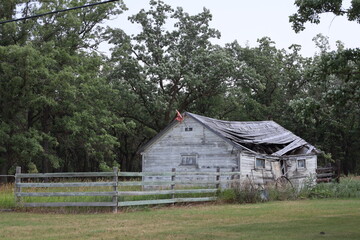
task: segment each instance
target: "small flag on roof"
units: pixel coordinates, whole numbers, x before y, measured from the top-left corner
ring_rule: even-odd
[[[183,117],[177,109],[176,112],[176,116],[175,120],[176,120],[180,122],[182,122],[183,118]]]

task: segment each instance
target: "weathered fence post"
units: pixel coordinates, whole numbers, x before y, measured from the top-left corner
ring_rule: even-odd
[[[175,188],[175,175],[176,169],[174,168],[172,168],[171,183],[171,190],[174,190]],[[173,192],[172,194],[172,199],[176,198],[175,197],[175,195]],[[174,202],[173,205],[175,204]]]
[[[220,181],[219,183],[220,179],[220,167],[217,167],[216,183],[216,187],[219,191],[220,189]]]
[[[112,202],[116,205],[114,206],[113,207],[113,213],[117,213],[118,207],[118,168],[116,167],[114,167],[113,170],[114,173],[113,182],[117,183],[113,186],[113,191],[116,193],[113,195]]]
[[[15,181],[15,201],[16,207],[20,207],[21,197],[16,194],[21,192],[21,187],[20,187],[17,185],[21,183],[21,178],[17,175],[20,174],[21,174],[21,167],[17,166],[16,168]]]

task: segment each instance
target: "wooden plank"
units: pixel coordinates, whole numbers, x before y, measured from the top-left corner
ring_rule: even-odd
[[[119,204],[118,205],[122,207],[127,206],[134,206],[145,205],[164,204],[176,203],[193,202],[213,201],[214,201],[218,198],[215,197],[205,197],[201,198],[183,198],[167,199],[149,200],[135,201],[131,201],[119,202]]]
[[[187,189],[183,190],[163,190],[145,191],[126,191],[118,192],[118,195],[121,196],[134,196],[153,195],[158,195],[175,194],[179,194],[198,193],[216,193],[217,191],[217,189]]]
[[[322,178],[335,176],[335,174],[331,172],[332,173],[323,173],[315,175],[318,177],[316,178]]]
[[[147,176],[172,176],[175,174],[171,172],[119,172],[118,176],[138,177]]]
[[[220,184],[220,181],[204,181],[194,180],[191,180],[187,181],[175,181],[176,184],[184,184],[199,185],[215,184]]]
[[[218,184],[221,182],[219,181],[193,181],[190,180],[186,181],[177,181],[173,182],[169,181],[160,181],[156,182],[150,181],[132,181],[118,182],[119,186],[155,186],[170,185],[174,183],[177,184],[182,184],[187,185],[185,184],[194,185],[201,185],[214,184]],[[232,181],[230,180],[228,181],[224,181],[222,182],[227,182]]]
[[[110,177],[117,176],[112,172],[70,172],[66,173],[38,173],[34,174],[26,173],[17,174],[17,177],[22,178],[34,178],[67,177]],[[186,175],[196,175],[211,176],[215,176],[219,174],[216,172],[175,172],[177,173],[169,172],[120,172],[119,171],[118,176],[138,177],[147,176],[163,176]],[[235,175],[240,174],[240,172],[220,172],[220,175]]]
[[[214,197],[202,197],[198,198],[178,198],[174,200],[177,200],[175,201],[179,203],[182,202],[195,202],[210,201],[214,201],[218,198]]]
[[[16,168],[15,183],[15,193],[20,193],[22,189],[20,188],[22,187],[18,186],[16,185],[21,184],[21,178],[17,176],[20,174],[21,174],[21,167],[17,166]],[[21,197],[19,197],[15,195],[15,205],[18,206],[19,206],[19,205],[21,201]]]
[[[119,172],[118,175],[124,177],[134,177],[153,176],[174,176],[193,175],[197,175],[210,176],[225,175],[238,175],[241,173],[239,172],[219,172],[221,173],[213,172]]]
[[[118,169],[119,168],[115,167],[114,166],[113,170],[114,175],[113,180],[113,182],[117,183],[113,186],[113,191],[117,193],[118,189]],[[112,202],[114,203],[113,209],[113,213],[117,213],[118,207],[118,194],[114,194],[112,198]]]
[[[69,172],[67,173],[41,173],[31,174],[27,173],[17,174],[17,177],[22,178],[34,178],[61,177],[110,177],[117,176],[113,173],[115,172]]]
[[[186,175],[184,176],[190,175],[188,176],[195,175],[210,176],[216,176],[219,174],[216,172],[176,172],[177,177],[178,176],[182,176]]]
[[[316,181],[317,183],[324,182],[330,182],[334,179],[332,178],[320,178],[322,179],[317,179]]]
[[[241,173],[239,172],[176,172],[176,176],[185,175],[197,175],[210,176],[214,176],[221,175],[219,176],[228,175],[238,175]]]
[[[317,168],[316,171],[318,173],[331,172],[335,170],[333,167],[327,167],[325,168]]]
[[[166,185],[170,185],[173,183],[170,181],[163,181],[159,182],[145,181],[146,182],[138,181],[127,181],[122,182],[119,182],[118,185],[121,186],[142,186],[146,185],[151,186],[151,185],[156,186]]]
[[[175,199],[159,199],[157,200],[152,200],[134,201],[128,201],[120,202],[119,201],[118,206],[122,207],[127,206],[132,206],[147,205],[160,204],[164,204],[175,203]]]
[[[22,206],[25,207],[71,207],[112,207],[116,206],[116,202],[115,204],[112,202],[47,202],[45,203],[36,202],[32,203],[23,203]]]
[[[20,183],[16,184],[16,187],[90,187],[109,186],[115,186],[116,184],[116,182],[72,182],[70,183]]]
[[[175,194],[179,194],[192,193],[215,193],[219,190],[217,189],[180,189],[178,190],[174,190]]]
[[[26,192],[16,193],[16,196],[27,197],[44,197],[63,196],[112,196],[117,195],[117,192],[111,191],[113,192]]]

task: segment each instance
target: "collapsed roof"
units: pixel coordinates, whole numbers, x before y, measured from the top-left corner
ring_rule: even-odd
[[[191,117],[219,136],[239,149],[243,149],[257,153],[271,155],[277,157],[290,155],[307,154],[315,154],[320,152],[316,148],[280,125],[273,121],[250,121],[246,122],[230,121],[224,121],[198,115],[193,113],[185,112],[183,115]]]

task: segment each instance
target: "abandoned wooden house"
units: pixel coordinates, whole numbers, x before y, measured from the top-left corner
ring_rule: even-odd
[[[317,164],[317,155],[320,151],[302,139],[273,121],[250,121],[246,122],[230,121],[224,121],[206,117],[191,113],[185,112],[181,119],[174,120],[167,127],[141,148],[143,172],[169,172],[175,167],[176,171],[199,172],[205,172],[216,171],[217,167],[222,171],[239,171],[240,181],[250,179],[253,183],[261,185],[276,181],[280,176],[286,176],[296,186],[302,186],[307,177],[315,180]]]

